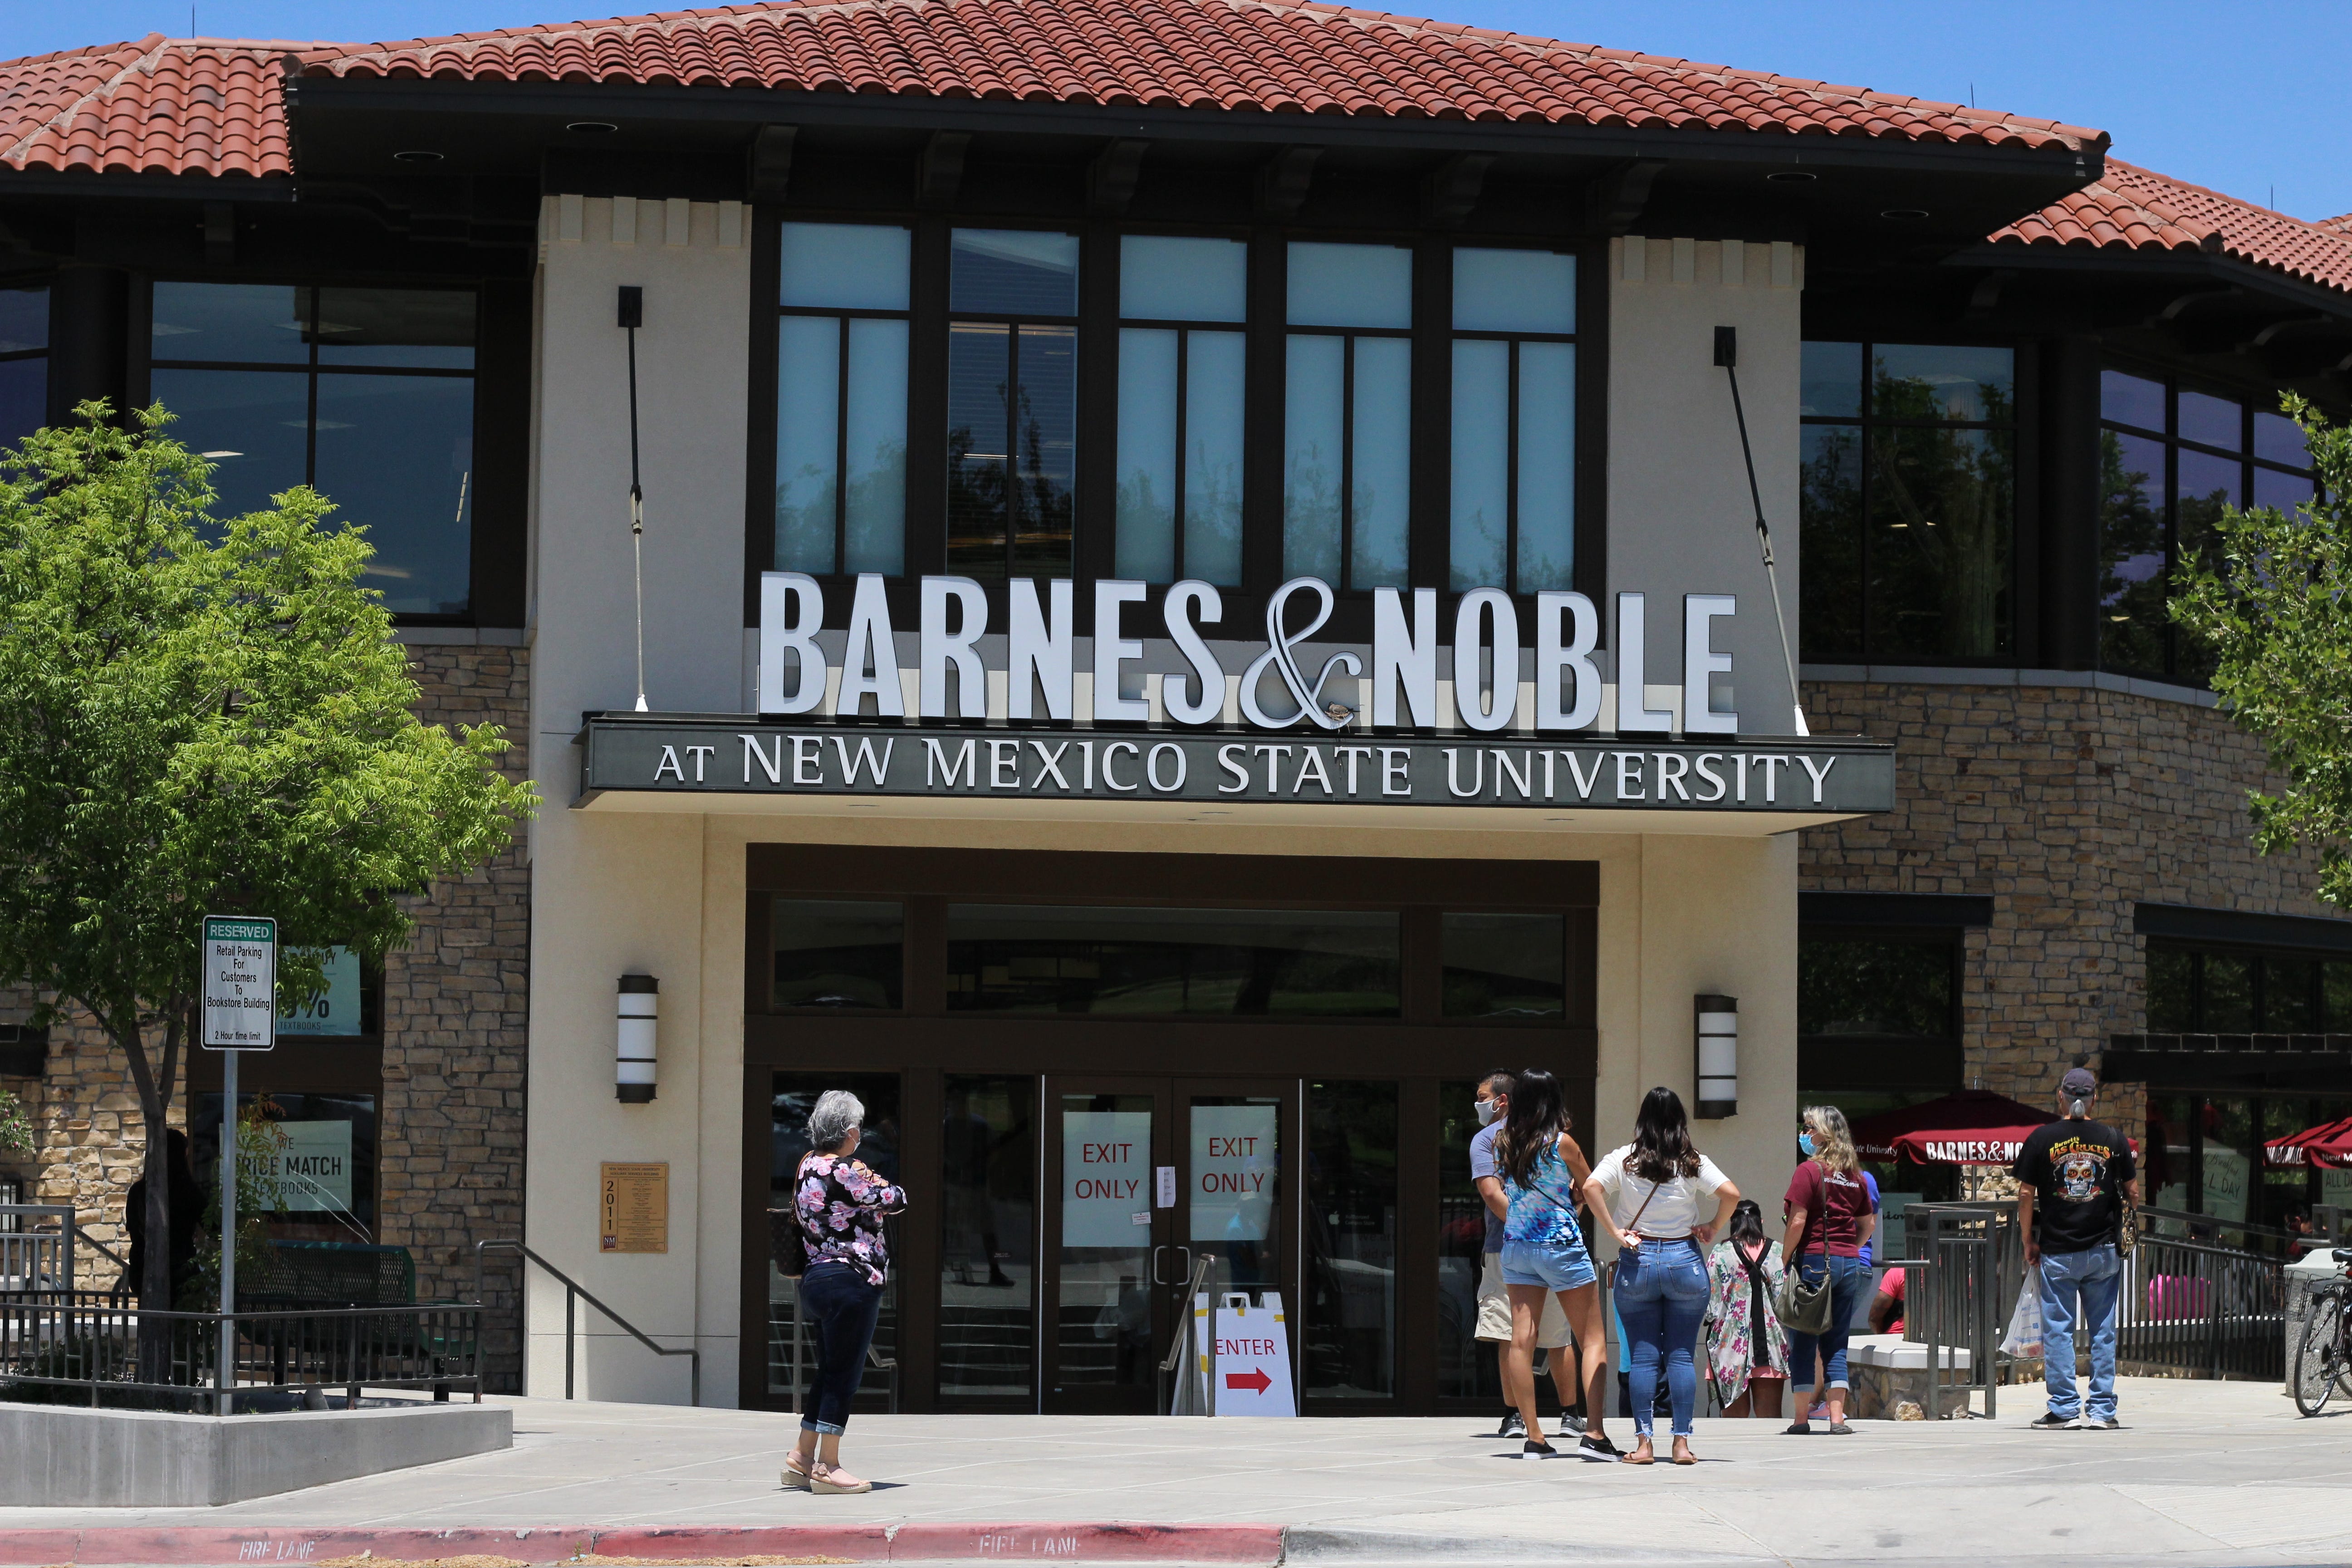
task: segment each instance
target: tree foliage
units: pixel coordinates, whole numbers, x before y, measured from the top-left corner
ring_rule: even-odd
[[[2265,855],[2308,844],[2318,847],[2322,867],[2318,895],[2330,903],[2352,908],[2352,428],[2333,426],[2304,399],[2290,394],[2281,406],[2302,428],[2321,483],[2321,497],[2290,515],[2273,508],[2224,509],[2203,557],[2186,561],[2181,590],[2168,605],[2173,619],[2203,643],[2212,660],[2211,686],[2237,723],[2264,742],[2272,766],[2288,781],[2283,793],[2249,792],[2256,847]]]
[[[208,517],[210,466],[167,436],[160,405],[114,426],[103,404],[84,404],[73,426],[39,431],[0,459],[0,984],[36,987],[55,1013],[87,1014],[123,1052],[146,1118],[151,1235],[164,1235],[163,1127],[199,990],[199,920],[208,912],[268,915],[279,921],[281,982],[296,995],[320,984],[325,947],[342,943],[373,962],[406,939],[412,921],[399,900],[498,854],[537,797],[495,767],[508,743],[492,725],[449,730],[416,720],[417,689],[379,595],[360,584],[372,552],[362,528],[328,525],[329,500],[303,486],[277,496],[271,509],[222,521]],[[158,1247],[142,1300],[168,1306]]]

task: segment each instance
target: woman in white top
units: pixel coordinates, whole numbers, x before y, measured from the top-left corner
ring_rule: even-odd
[[[1648,1092],[1639,1111],[1634,1139],[1597,1162],[1584,1186],[1588,1202],[1619,1246],[1613,1296],[1630,1348],[1630,1388],[1638,1446],[1623,1461],[1640,1466],[1654,1463],[1651,1420],[1660,1367],[1664,1363],[1672,1412],[1673,1463],[1695,1464],[1689,1443],[1696,1395],[1695,1347],[1711,1290],[1705,1251],[1740,1198],[1738,1189],[1691,1143],[1685,1107],[1674,1089],[1658,1086]],[[1716,1205],[1712,1219],[1701,1219],[1709,1200]]]

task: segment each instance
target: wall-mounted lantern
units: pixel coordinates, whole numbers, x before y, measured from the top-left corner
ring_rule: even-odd
[[[656,1099],[657,1062],[658,979],[646,974],[626,974],[619,978],[617,988],[616,1098],[623,1103],[640,1104]]]
[[[1727,995],[1701,994],[1695,997],[1696,1025],[1696,1116],[1702,1119],[1725,1119],[1738,1114],[1738,1026],[1737,999]]]

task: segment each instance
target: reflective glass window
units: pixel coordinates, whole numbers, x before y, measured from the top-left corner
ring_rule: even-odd
[[[1404,330],[1412,325],[1412,251],[1400,247],[1295,241],[1288,246],[1287,320],[1294,326]]]
[[[1444,1015],[1450,1018],[1484,1018],[1536,1021],[1565,1017],[1566,917],[1556,913],[1448,912],[1441,917]]]
[[[888,1183],[904,1182],[901,1156],[904,1142],[901,1081],[898,1074],[829,1070],[822,1072],[779,1071],[772,1074],[769,1210],[792,1209],[799,1163],[811,1150],[806,1122],[822,1094],[844,1089],[858,1098],[866,1111],[856,1158]],[[772,1395],[797,1397],[796,1408],[806,1411],[815,1408],[814,1324],[802,1312],[797,1281],[781,1275],[771,1259],[765,1280],[768,1321],[766,1385]],[[900,1228],[909,1221],[902,1215],[884,1221],[895,1263],[886,1279],[872,1344],[875,1359],[896,1361],[899,1345],[897,1313],[898,1258],[903,1251]],[[895,1374],[869,1358],[857,1393],[857,1409],[887,1409]]]
[[[2189,1032],[2195,1030],[2195,955],[2180,951],[2151,946],[2147,954],[2147,1028],[2153,1033]]]
[[[177,418],[171,434],[213,464],[214,516],[225,518],[264,509],[278,492],[308,482],[335,507],[331,524],[365,527],[373,555],[362,579],[396,614],[456,618],[468,612],[476,475],[473,445],[477,298],[470,290],[164,282],[152,285],[149,390]]]
[[[1455,331],[1572,334],[1576,331],[1575,261],[1572,256],[1537,250],[1465,247],[1454,250],[1453,322]]]
[[[47,284],[0,288],[0,355],[43,350],[47,347],[48,327],[48,289]]]
[[[901,226],[786,222],[780,228],[780,304],[789,307],[903,311],[909,308],[910,231]]]
[[[373,1244],[377,1236],[377,1103],[373,1094],[275,1089],[239,1092],[240,1116],[258,1111],[280,1142],[266,1176],[277,1187],[279,1208],[265,1221],[270,1240],[286,1243]],[[190,1096],[190,1151],[200,1191],[217,1192],[222,1095],[216,1090]],[[257,1279],[239,1268],[239,1294],[293,1300],[302,1289],[289,1249],[272,1247],[265,1256]]]
[[[1108,1015],[1388,1016],[1398,1013],[1400,959],[1399,919],[1393,912],[957,905],[948,912],[948,998],[950,1010]]]
[[[2315,492],[2315,480],[2307,474],[2288,472],[2258,465],[2252,468],[2252,505],[2271,508],[2291,514],[2313,500]]]
[[[1121,239],[1120,314],[1124,319],[1237,323],[1245,321],[1247,247],[1244,242],[1211,237],[1128,236]]]
[[[774,489],[774,564],[781,570],[900,574],[905,571],[905,485],[909,340],[909,230],[886,225],[782,224],[781,313],[779,322]]]
[[[1034,1077],[949,1075],[945,1077],[940,1202],[940,1393],[943,1399],[1026,1399],[1034,1394],[1035,1349],[1035,1194],[1037,1163]]]
[[[952,234],[950,264],[950,308],[953,311],[1024,316],[1073,316],[1076,313],[1079,241],[1076,235],[1038,231],[957,228]]]
[[[2159,440],[2108,429],[2102,432],[2099,523],[2103,569],[2098,605],[2102,663],[2111,668],[2161,670],[2166,661],[2166,617],[2162,603],[2167,590],[2168,492],[2166,448]]]
[[[47,423],[48,290],[46,285],[0,288],[0,447],[11,446]]]
[[[1306,1206],[1306,1312],[1301,1336],[1305,1391],[1309,1397],[1362,1400],[1391,1397],[1396,1394],[1399,1214],[1399,1085],[1391,1079],[1311,1082],[1307,1093],[1308,1189]]]
[[[1487,1212],[1469,1173],[1470,1142],[1481,1130],[1475,1112],[1475,1080],[1449,1079],[1439,1086],[1436,1316],[1437,1391],[1442,1397],[1497,1399],[1501,1391],[1496,1342],[1481,1341],[1479,1289],[1486,1258]]]
[[[1867,344],[1824,342],[1804,346],[1800,490],[1801,639],[1809,658],[1965,662],[2001,658],[2013,645],[2015,463],[2014,353],[2010,348],[1986,345]],[[1868,365],[1867,395],[1854,378]]]
[[[1940,931],[1915,938],[1873,937],[1837,929],[1802,932],[1799,952],[1798,1032],[1801,1036],[1897,1036],[1947,1037],[1958,1032],[1955,959],[1957,932]]]
[[[903,1004],[905,921],[903,905],[894,901],[820,900],[778,898],[771,904],[770,938],[772,955],[772,996],[775,1006],[846,1009],[898,1009]]]
[[[2185,389],[2179,393],[2177,415],[2179,436],[2183,439],[2231,451],[2242,450],[2243,405],[2237,401]]]
[[[2293,419],[2282,414],[2257,409],[2252,418],[2254,455],[2258,459],[2298,468],[2309,468],[2310,457],[2303,432]]]
[[[2103,420],[2134,426],[2161,435],[2169,429],[2166,409],[2167,389],[2162,382],[2108,368],[2101,374],[2101,414]]]

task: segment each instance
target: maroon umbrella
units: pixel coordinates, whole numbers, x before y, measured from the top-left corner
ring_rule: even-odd
[[[1991,1091],[1972,1089],[1907,1108],[1880,1113],[1856,1121],[1850,1130],[1861,1158],[1882,1161],[1902,1158],[1924,1163],[2005,1166],[2012,1163],[2025,1137],[2054,1118],[2052,1114]]]
[[[2266,1164],[2274,1168],[2300,1168],[2307,1165],[2334,1169],[2352,1169],[2352,1116],[2346,1116],[2265,1143]]]

